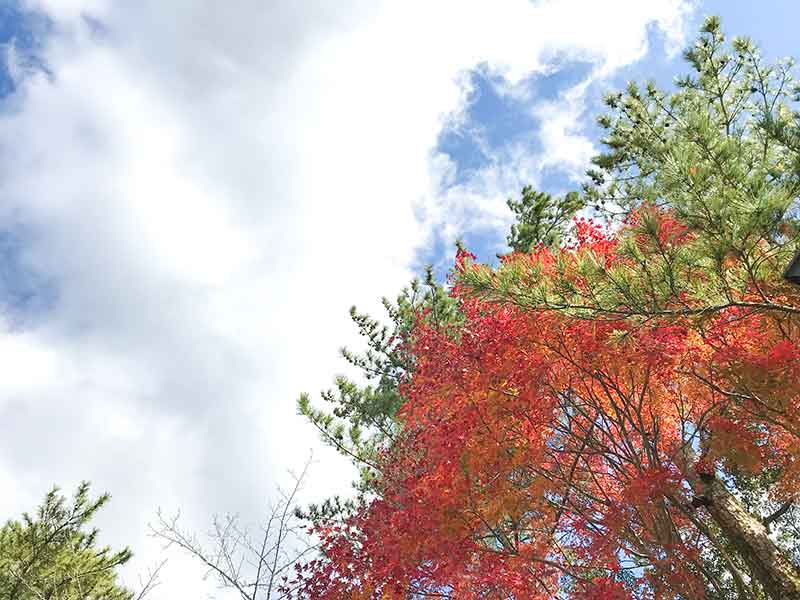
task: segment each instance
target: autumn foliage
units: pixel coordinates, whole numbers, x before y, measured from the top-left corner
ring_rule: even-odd
[[[347,520],[322,526],[324,556],[301,572],[305,593],[312,598],[405,598],[412,592],[459,598],[558,598],[619,600],[634,598],[703,598],[706,584],[701,557],[711,544],[698,496],[698,477],[777,470],[783,476],[772,492],[776,500],[792,499],[797,492],[800,474],[800,322],[797,313],[730,307],[705,314],[647,319],[582,320],[551,310],[534,311],[483,300],[456,284],[451,293],[459,302],[465,323],[457,328],[429,326],[421,314],[409,343],[417,360],[414,373],[402,391],[406,400],[399,413],[403,433],[381,453],[379,496],[364,504]],[[615,254],[616,241],[628,232],[607,233],[589,221],[579,221],[577,243],[557,252],[543,248],[505,260],[537,262],[544,277],[555,262],[575,262],[588,252],[609,265],[624,258]],[[688,236],[669,214],[662,214],[657,229],[667,243],[680,244]],[[464,252],[458,256],[456,270],[479,269]],[[792,302],[798,295],[781,282],[775,292]]]
[[[361,497],[346,510],[310,511],[322,553],[298,569],[294,584],[302,598],[414,598],[418,597],[580,600],[800,600],[800,526],[791,515],[800,493],[800,288],[783,280],[783,270],[798,250],[800,234],[800,108],[789,61],[766,66],[751,41],[737,37],[728,46],[717,18],[705,21],[698,41],[684,54],[693,69],[668,95],[651,83],[606,97],[610,114],[598,118],[607,152],[594,158],[584,189],[559,198],[527,188],[507,205],[518,218],[507,240],[512,251],[494,265],[480,264],[466,250],[458,253],[448,287],[431,283],[432,295],[417,303],[416,288],[393,309],[394,335],[360,314],[354,317],[371,348],[364,358],[345,357],[379,383],[374,388],[340,380],[332,415],[313,408],[304,396],[298,406],[331,444],[362,466]]]

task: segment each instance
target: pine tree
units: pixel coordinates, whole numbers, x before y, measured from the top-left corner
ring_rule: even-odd
[[[329,411],[314,407],[308,394],[302,393],[297,403],[299,413],[307,418],[319,431],[324,441],[352,460],[360,469],[360,480],[355,487],[364,492],[374,486],[381,476],[375,458],[380,450],[390,444],[399,431],[396,414],[403,401],[400,388],[408,380],[414,369],[414,355],[408,351],[408,343],[418,318],[445,327],[456,327],[460,319],[456,301],[448,296],[446,287],[436,282],[429,267],[424,283],[416,279],[398,295],[394,303],[383,297],[382,303],[390,321],[386,324],[352,307],[350,315],[367,347],[365,353],[357,353],[343,347],[340,351],[342,357],[361,372],[362,383],[340,376],[335,379],[335,389],[322,392],[322,399],[334,408]],[[334,500],[327,505],[342,507],[338,500]]]
[[[540,245],[551,247],[561,247],[569,236],[572,221],[577,212],[585,207],[585,200],[578,192],[571,192],[562,197],[555,197],[549,194],[535,190],[530,186],[524,186],[519,200],[510,199],[506,202],[515,217],[515,223],[511,225],[510,232],[506,241],[513,252],[528,252]]]
[[[798,308],[783,301],[782,273],[797,250],[800,228],[800,115],[797,104],[800,92],[792,77],[793,61],[788,59],[772,65],[765,64],[756,46],[747,38],[735,38],[728,47],[717,17],[706,20],[697,43],[684,54],[694,73],[677,80],[678,90],[665,94],[652,81],[643,88],[632,82],[624,93],[609,94],[605,101],[611,112],[598,118],[607,151],[595,158],[580,199],[573,203],[593,208],[593,216],[627,232],[621,246],[627,259],[608,269],[587,255],[577,270],[586,283],[585,290],[575,287],[568,265],[559,262],[555,275],[543,278],[535,262],[506,260],[500,269],[472,269],[460,279],[480,296],[533,309],[554,308],[582,317],[647,319],[653,316],[714,313],[735,305],[765,308],[784,315],[797,314]],[[540,216],[517,210],[521,220],[511,233],[539,228]],[[536,194],[524,191],[520,204]],[[758,292],[754,298],[743,299],[752,288]],[[677,236],[692,237],[679,245]]]
[[[89,483],[83,482],[70,500],[59,494],[58,488],[52,488],[34,515],[24,513],[20,521],[10,520],[0,530],[0,598],[11,600],[130,600],[134,594],[117,583],[117,569],[133,556],[128,548],[114,552],[110,547],[97,547],[97,529],[87,529],[88,524],[95,515],[109,500],[109,495],[104,494],[95,499],[89,497]]]

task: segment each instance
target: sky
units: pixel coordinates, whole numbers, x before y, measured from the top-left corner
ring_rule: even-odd
[[[728,33],[750,35],[771,59],[796,52],[790,26],[800,18],[800,6],[786,2],[711,1],[574,0],[479,2],[229,0],[223,3],[192,0],[0,0],[0,359],[5,367],[0,382],[0,517],[11,517],[35,506],[53,483],[68,491],[85,478],[114,498],[98,519],[103,543],[132,546],[136,556],[123,573],[129,583],[163,556],[170,558],[153,599],[222,597],[194,564],[162,549],[147,533],[157,508],[182,511],[185,526],[202,531],[214,513],[239,513],[246,522],[257,522],[274,490],[313,453],[314,461],[304,496],[309,501],[348,491],[354,472],[346,461],[321,445],[312,427],[294,413],[297,395],[327,388],[336,373],[348,372],[337,348],[359,344],[347,313],[352,304],[380,315],[379,298],[393,295],[429,263],[445,274],[460,238],[485,261],[502,251],[511,216],[504,201],[527,183],[554,194],[576,189],[600,143],[594,116],[602,110],[602,95],[632,80],[656,79],[665,88],[684,70],[680,54],[707,13],[719,14]]]

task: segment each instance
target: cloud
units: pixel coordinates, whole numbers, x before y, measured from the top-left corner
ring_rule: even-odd
[[[540,172],[539,158],[523,146],[503,148],[471,181],[452,186],[452,158],[435,153],[438,137],[448,120],[463,118],[469,95],[466,72],[483,64],[509,91],[564,57],[589,61],[605,74],[644,56],[648,28],[654,24],[679,44],[686,5],[679,2],[581,2],[291,3],[174,1],[28,0],[27,9],[48,15],[53,25],[39,56],[49,71],[25,72],[0,116],[0,227],[24,239],[17,261],[56,289],[55,300],[20,329],[12,306],[0,344],[7,374],[0,382],[0,417],[12,427],[0,442],[0,480],[17,492],[0,500],[1,513],[9,516],[34,505],[52,482],[69,487],[84,477],[115,495],[101,522],[106,541],[132,544],[140,553],[129,575],[155,560],[158,547],[144,536],[155,507],[184,507],[188,524],[201,529],[211,512],[235,511],[254,519],[285,469],[301,465],[310,447],[319,448],[314,432],[293,414],[296,393],[328,387],[331,375],[343,369],[335,349],[355,340],[346,313],[351,303],[374,309],[380,296],[393,294],[411,275],[417,252],[443,231],[453,238],[468,227],[502,227],[507,219],[502,201],[508,191]],[[556,107],[541,107],[543,141],[555,162],[582,161],[589,150]],[[353,472],[330,452],[319,449],[309,496],[344,490]],[[189,597],[191,567],[176,559],[165,572],[166,583],[155,597]],[[193,598],[210,589],[197,582]]]
[[[560,182],[574,188],[582,179],[591,158],[600,150],[587,130],[587,107],[597,106],[587,101],[591,95],[599,96],[621,69],[643,58],[649,50],[649,32],[655,28],[662,34],[667,55],[673,57],[685,44],[685,25],[694,7],[694,2],[632,3],[598,3],[562,1],[530,4],[524,9],[536,15],[517,15],[513,25],[506,24],[511,38],[535,40],[532,45],[514,48],[513,52],[482,64],[495,91],[517,110],[524,108],[532,118],[530,132],[515,136],[511,141],[493,147],[486,142],[483,129],[468,121],[463,104],[451,122],[445,123],[448,130],[467,135],[487,159],[482,167],[471,172],[461,182],[455,174],[459,167],[450,156],[439,154],[433,157],[431,174],[440,191],[428,198],[420,212],[441,246],[450,247],[465,232],[484,232],[477,240],[489,259],[493,253],[506,251],[503,237],[496,232],[506,232],[513,216],[505,207],[505,199],[518,193],[524,184],[539,186],[549,175],[558,174]],[[575,84],[564,85],[554,99],[542,99],[537,96],[539,77],[556,75],[571,65],[589,65],[589,72]],[[443,257],[436,266],[445,268],[449,257]],[[473,88],[464,85],[468,100]],[[487,23],[491,20],[485,15],[480,20]]]

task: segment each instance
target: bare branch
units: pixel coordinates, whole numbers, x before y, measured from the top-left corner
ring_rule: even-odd
[[[155,588],[160,584],[159,578],[160,572],[168,560],[165,559],[155,567],[149,570],[146,579],[140,577],[140,592],[136,595],[135,600],[142,600]]]
[[[150,527],[152,535],[165,541],[167,546],[175,545],[194,558],[207,569],[207,576],[213,575],[223,588],[235,590],[243,600],[267,600],[284,597],[280,586],[286,579],[284,573],[317,548],[309,539],[295,514],[297,499],[308,473],[312,459],[310,455],[299,474],[289,472],[294,483],[289,491],[277,490],[277,497],[268,507],[268,513],[255,541],[247,528],[240,524],[238,515],[215,516],[212,521],[212,530],[208,535],[209,543],[204,545],[194,533],[182,529],[178,523],[180,513],[167,519],[161,511],[157,512],[158,524]]]

